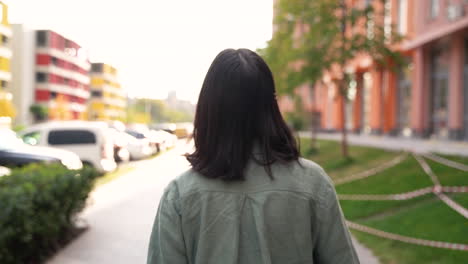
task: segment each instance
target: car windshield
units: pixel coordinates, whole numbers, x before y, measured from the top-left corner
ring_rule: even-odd
[[[137,138],[138,139],[143,139],[145,138],[144,134],[134,131],[130,130],[128,130],[125,132]]]
[[[24,145],[23,141],[16,136],[16,133],[10,130],[6,129],[1,129],[0,132],[0,139],[1,137],[0,144],[0,149],[6,150],[13,149],[20,147]]]

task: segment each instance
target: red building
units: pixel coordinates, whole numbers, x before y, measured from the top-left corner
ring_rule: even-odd
[[[89,74],[90,64],[86,52],[75,42],[51,30],[27,30],[21,25],[14,25],[16,51],[17,57],[13,59],[14,68],[12,73],[19,78],[13,85],[18,97],[24,97],[15,102],[19,112],[17,123],[28,124],[32,121],[30,110],[31,105],[40,105],[48,108],[48,118],[64,120],[73,119],[82,119],[86,116],[87,102],[90,96],[89,85],[90,81]]]
[[[303,86],[297,88],[296,92],[302,96],[305,110],[317,112],[320,117],[320,129],[327,131],[341,130],[344,126],[349,130],[358,133],[370,133],[458,140],[468,140],[468,1],[462,0],[445,1],[441,0],[414,1],[410,0],[392,0],[380,1],[348,0],[347,4],[356,7],[372,4],[385,13],[382,24],[389,20],[406,39],[393,48],[408,58],[409,66],[395,71],[383,69],[375,65],[369,56],[362,55],[347,63],[347,70],[353,73],[354,79],[350,84],[349,103],[345,105],[332,81],[337,74],[332,71],[324,75],[321,82],[315,83],[313,95],[308,88]],[[290,99],[284,97],[279,101],[283,111],[293,111]],[[347,123],[343,123],[342,107],[346,107]]]

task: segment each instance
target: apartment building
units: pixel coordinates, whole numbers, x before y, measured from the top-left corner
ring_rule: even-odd
[[[0,127],[9,127],[15,115],[15,110],[12,101],[13,96],[11,90],[11,82],[12,76],[10,66],[12,55],[11,45],[12,31],[8,19],[8,7],[4,2],[0,1],[0,71]]]
[[[13,25],[13,57],[12,61],[13,69],[13,85],[14,102],[18,112],[16,124],[29,124],[40,119],[61,120],[86,119],[87,102],[90,96],[89,87],[89,73],[90,65],[87,53],[79,44],[51,30],[33,30],[21,25]],[[46,116],[40,116],[36,109],[45,109]]]
[[[101,121],[119,120],[124,121],[126,116],[126,94],[122,88],[118,80],[117,69],[109,64],[101,63],[92,63],[90,72],[91,82],[91,95],[89,103],[89,107],[88,116],[90,120],[103,120]]]

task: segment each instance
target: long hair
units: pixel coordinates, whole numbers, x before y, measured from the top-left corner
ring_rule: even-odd
[[[195,116],[193,138],[194,136],[195,149],[194,153],[187,156],[187,160],[191,163],[193,169],[206,177],[227,180],[245,180],[244,170],[251,159],[264,166],[269,176],[273,178],[271,165],[276,162],[286,162],[298,160],[299,154],[297,143],[281,115],[276,99],[274,80],[271,71],[263,59],[255,53],[247,49],[226,49],[216,56],[207,73],[200,93]]]

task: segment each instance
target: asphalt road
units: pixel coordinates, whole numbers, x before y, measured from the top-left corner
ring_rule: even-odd
[[[150,233],[159,200],[167,184],[178,175],[189,168],[189,164],[182,155],[189,149],[182,140],[177,147],[153,159],[138,162],[135,169],[124,175],[96,189],[91,195],[90,203],[81,216],[88,224],[90,228],[75,240],[67,246],[47,263],[51,264],[134,264],[146,263],[146,256]],[[370,251],[360,245],[355,244],[362,264],[377,264],[378,262]]]

